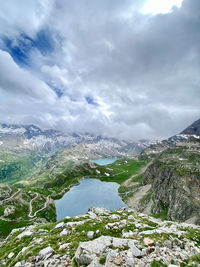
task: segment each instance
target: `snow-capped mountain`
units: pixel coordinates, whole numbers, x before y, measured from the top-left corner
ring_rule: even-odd
[[[93,135],[88,133],[86,134],[75,133],[65,134],[59,131],[51,129],[47,130],[43,130],[38,127],[34,125],[20,125],[0,124],[0,144],[6,146],[20,150],[27,149],[33,150],[38,149],[53,154],[58,151],[64,149],[71,147],[74,147],[79,144],[87,144],[88,154],[91,150],[96,152],[100,155],[115,156],[133,156],[141,152],[145,147],[149,145],[149,141],[145,140],[142,140],[138,142],[129,141]]]

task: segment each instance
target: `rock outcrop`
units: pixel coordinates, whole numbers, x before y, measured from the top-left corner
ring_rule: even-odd
[[[200,263],[198,255],[200,252],[200,226],[190,224],[165,221],[161,221],[152,217],[140,213],[136,213],[132,210],[127,211],[122,209],[112,212],[98,208],[92,208],[88,213],[72,218],[68,217],[59,223],[43,224],[36,225],[14,230],[0,246],[0,266],[13,267],[37,267],[42,266],[55,267],[78,266],[101,267],[103,266],[110,267],[124,266],[125,267],[177,266],[199,266]],[[62,231],[66,231],[67,235],[61,235]],[[88,236],[89,231],[92,235]]]
[[[153,161],[151,165],[147,168],[143,176],[143,185],[151,184],[152,195],[151,196],[153,203],[151,212],[159,214],[160,213],[165,214],[167,219],[179,221],[184,221],[194,217],[193,222],[200,224],[200,159],[199,155],[200,147],[200,143],[198,139],[193,138],[188,140],[187,142],[180,142],[175,146],[166,150],[158,155]]]

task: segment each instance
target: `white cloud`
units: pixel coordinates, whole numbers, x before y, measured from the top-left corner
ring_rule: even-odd
[[[40,30],[48,19],[51,13],[54,4],[54,0],[41,0],[43,1],[37,0],[20,0],[20,2],[15,0],[8,0],[4,1],[0,1],[0,34],[10,38],[18,37],[17,36],[22,33],[27,35],[31,37],[34,37],[36,33]]]
[[[44,82],[40,80],[29,72],[28,71],[21,68],[16,64],[8,53],[1,50],[0,51],[0,71],[1,75],[0,80],[0,90],[5,91],[8,93],[15,95],[23,95],[31,97],[37,98],[37,100],[46,102],[50,104],[56,103],[55,102],[57,97],[54,91],[45,84]]]
[[[185,0],[179,10],[175,9],[170,13],[157,16],[144,15],[139,12],[144,1],[122,1],[117,4],[115,0],[104,0],[100,1],[86,0],[77,2],[72,0],[62,1],[28,1],[16,6],[12,0],[0,3],[0,21],[0,34],[5,33],[14,41],[24,32],[33,38],[38,31],[47,29],[49,34],[55,41],[55,46],[51,53],[41,54],[37,47],[33,47],[29,55],[30,67],[25,70],[18,66],[6,52],[0,52],[0,116],[9,122],[37,123],[41,126],[62,129],[66,131],[87,131],[130,138],[148,138],[167,137],[180,131],[199,116],[200,82],[199,76],[200,68],[200,41],[197,33],[200,26],[200,20],[197,13],[200,8],[199,1],[195,0]],[[48,84],[61,92],[62,96],[58,97]],[[10,8],[7,18],[1,11]],[[20,11],[25,15],[18,19]],[[91,98],[91,103],[87,103],[87,97]]]

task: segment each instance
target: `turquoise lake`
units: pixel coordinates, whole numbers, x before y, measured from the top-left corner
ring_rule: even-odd
[[[74,216],[82,214],[87,212],[90,207],[94,206],[99,207],[103,207],[109,210],[115,210],[123,207],[127,207],[122,201],[118,194],[118,189],[119,185],[117,183],[109,182],[103,182],[99,180],[95,179],[87,179],[80,181],[80,184],[71,188],[71,190],[64,195],[62,199],[55,201],[57,216],[57,220],[60,220],[67,216]]]
[[[93,160],[91,161],[99,165],[101,165],[101,166],[110,164],[120,159],[118,158],[114,157],[116,158],[104,158]]]

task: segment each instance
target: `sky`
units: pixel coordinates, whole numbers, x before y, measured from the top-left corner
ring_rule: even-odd
[[[34,124],[42,128],[52,128],[68,132],[85,132],[136,140],[144,138],[151,139],[162,139],[178,133],[200,117],[200,0],[194,0],[85,0],[76,1],[72,0],[7,0],[0,2],[0,122],[22,124]]]

